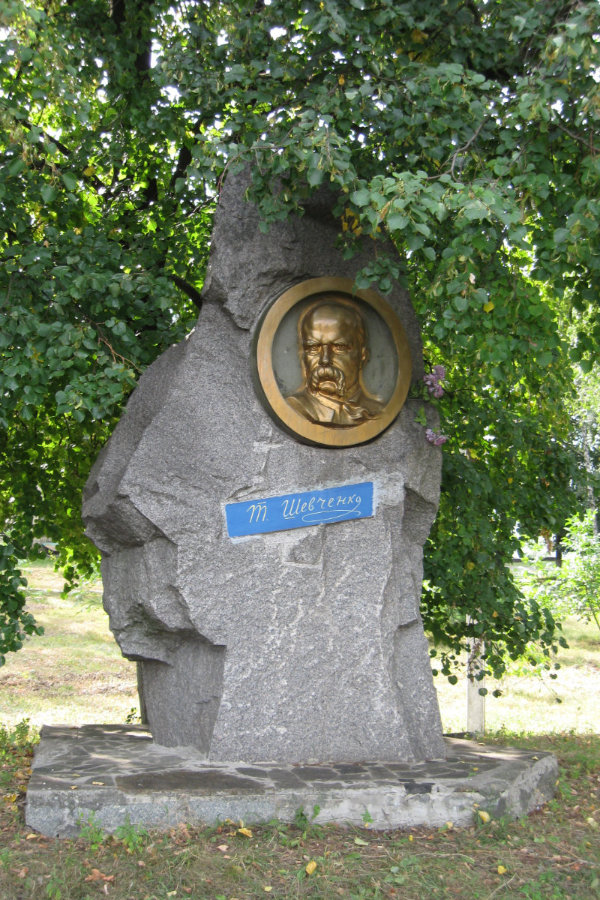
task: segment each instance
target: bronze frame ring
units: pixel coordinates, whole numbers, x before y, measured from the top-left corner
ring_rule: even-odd
[[[289,433],[304,442],[333,448],[347,447],[371,441],[389,427],[398,415],[406,399],[411,381],[412,363],[409,345],[405,330],[393,309],[375,290],[354,290],[352,278],[322,277],[307,280],[295,285],[284,292],[269,306],[259,322],[255,335],[253,357],[256,369],[256,383],[261,401],[273,419]],[[273,366],[272,353],[273,343],[278,329],[284,317],[297,303],[323,293],[336,293],[351,299],[358,298],[376,311],[387,326],[392,337],[397,355],[398,367],[394,389],[382,412],[375,418],[350,426],[329,425],[312,422],[291,407],[280,390]]]

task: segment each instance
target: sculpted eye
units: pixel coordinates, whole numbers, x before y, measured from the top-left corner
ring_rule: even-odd
[[[319,352],[321,346],[317,343],[311,342],[304,342],[303,347],[306,352],[310,353]]]
[[[333,346],[334,351],[337,352],[346,352],[350,350],[352,346],[342,343],[335,343]]]

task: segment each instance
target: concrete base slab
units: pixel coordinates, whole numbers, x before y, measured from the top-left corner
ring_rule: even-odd
[[[207,763],[195,748],[166,748],[156,744],[144,726],[90,725],[81,727],[45,726],[36,751],[27,795],[26,818],[28,826],[48,836],[75,837],[90,819],[110,833],[124,823],[163,829],[180,823],[213,825],[226,819],[256,824],[274,819],[292,823],[300,807],[318,823],[332,822],[384,829],[471,824],[478,810],[485,810],[492,816],[520,817],[552,798],[559,769],[553,754],[490,747],[458,737],[446,737],[447,758],[415,764],[379,761],[355,763],[286,764],[268,763]]]

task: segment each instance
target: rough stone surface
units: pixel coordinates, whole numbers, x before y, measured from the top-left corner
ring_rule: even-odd
[[[382,829],[423,826],[438,827],[451,820],[456,826],[471,825],[478,810],[485,810],[492,816],[522,817],[552,797],[559,768],[555,757],[548,753],[494,748],[455,738],[446,738],[445,760],[412,764],[392,762],[306,765],[231,765],[207,763],[197,751],[180,748],[176,750],[158,746],[141,726],[44,727],[36,753],[27,795],[26,822],[32,828],[50,837],[74,837],[90,819],[111,832],[127,821],[134,825],[165,828],[178,824],[215,824],[227,818],[249,824],[277,819],[292,823],[300,807],[310,816],[315,806],[320,807],[315,822],[362,825],[368,812],[371,828]]]
[[[307,762],[324,759],[348,762],[375,759],[413,761],[444,756],[441,725],[418,605],[422,575],[422,548],[437,508],[442,453],[424,440],[424,429],[413,418],[421,404],[409,401],[392,427],[368,445],[336,450],[303,445],[279,429],[261,407],[252,385],[250,355],[253,330],[268,301],[299,280],[327,275],[351,277],[365,261],[364,254],[348,264],[334,247],[336,229],[320,206],[262,235],[254,208],[242,200],[238,183],[223,189],[203,307],[193,335],[158,359],[143,376],[121,422],[90,473],[82,510],[89,535],[103,553],[104,601],[115,637],[126,657],[141,661],[143,692],[154,740],[166,746],[193,746],[209,760]],[[375,484],[375,517],[230,541],[225,528],[224,505],[236,501],[367,481]],[[415,378],[423,371],[418,328],[407,294],[397,287],[387,297],[404,324],[411,345]]]

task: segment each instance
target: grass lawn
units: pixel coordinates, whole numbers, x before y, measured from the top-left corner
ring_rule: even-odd
[[[124,722],[131,711],[138,713],[135,664],[124,659],[108,627],[108,618],[101,604],[102,585],[98,580],[64,599],[60,597],[63,581],[49,563],[26,566],[25,572],[29,582],[29,609],[45,631],[44,635],[30,637],[20,652],[8,655],[5,666],[0,669],[0,722],[14,725],[26,717],[35,725],[65,723],[74,725],[97,722]]]
[[[17,723],[25,717],[36,723],[122,722],[136,705],[135,666],[123,660],[107,629],[97,584],[82,592],[80,598],[59,599],[61,583],[48,565],[30,568],[30,608],[47,633],[41,638],[34,638],[0,670],[0,758],[0,897],[9,900],[88,900],[107,896],[119,900],[161,900],[190,897],[200,900],[245,900],[268,896],[283,898],[456,898],[552,898],[600,898],[600,737],[596,718],[600,680],[600,645],[593,629],[570,622],[566,632],[572,648],[561,652],[559,679],[510,675],[502,686],[504,697],[487,701],[487,721],[492,730],[485,740],[556,752],[561,768],[556,797],[543,809],[518,822],[478,821],[469,829],[454,829],[451,822],[441,829],[385,832],[310,825],[302,816],[294,827],[276,823],[246,829],[242,823],[225,823],[217,828],[180,827],[152,835],[126,825],[113,837],[106,836],[91,822],[79,840],[50,840],[29,832],[24,823],[23,806],[35,734]],[[459,731],[465,728],[465,684],[453,687],[437,679],[445,731]]]
[[[560,664],[556,679],[550,678],[550,673],[539,668],[531,672],[524,666],[512,665],[510,674],[499,682],[487,680],[486,685],[489,692],[485,699],[486,728],[492,732],[506,729],[510,731],[569,732],[600,732],[600,632],[595,625],[568,619],[563,626],[563,632],[570,647],[560,649],[555,661]],[[448,733],[464,731],[466,727],[466,680],[452,686],[441,675],[435,679],[444,729]],[[503,692],[497,699],[490,693],[497,688]]]

